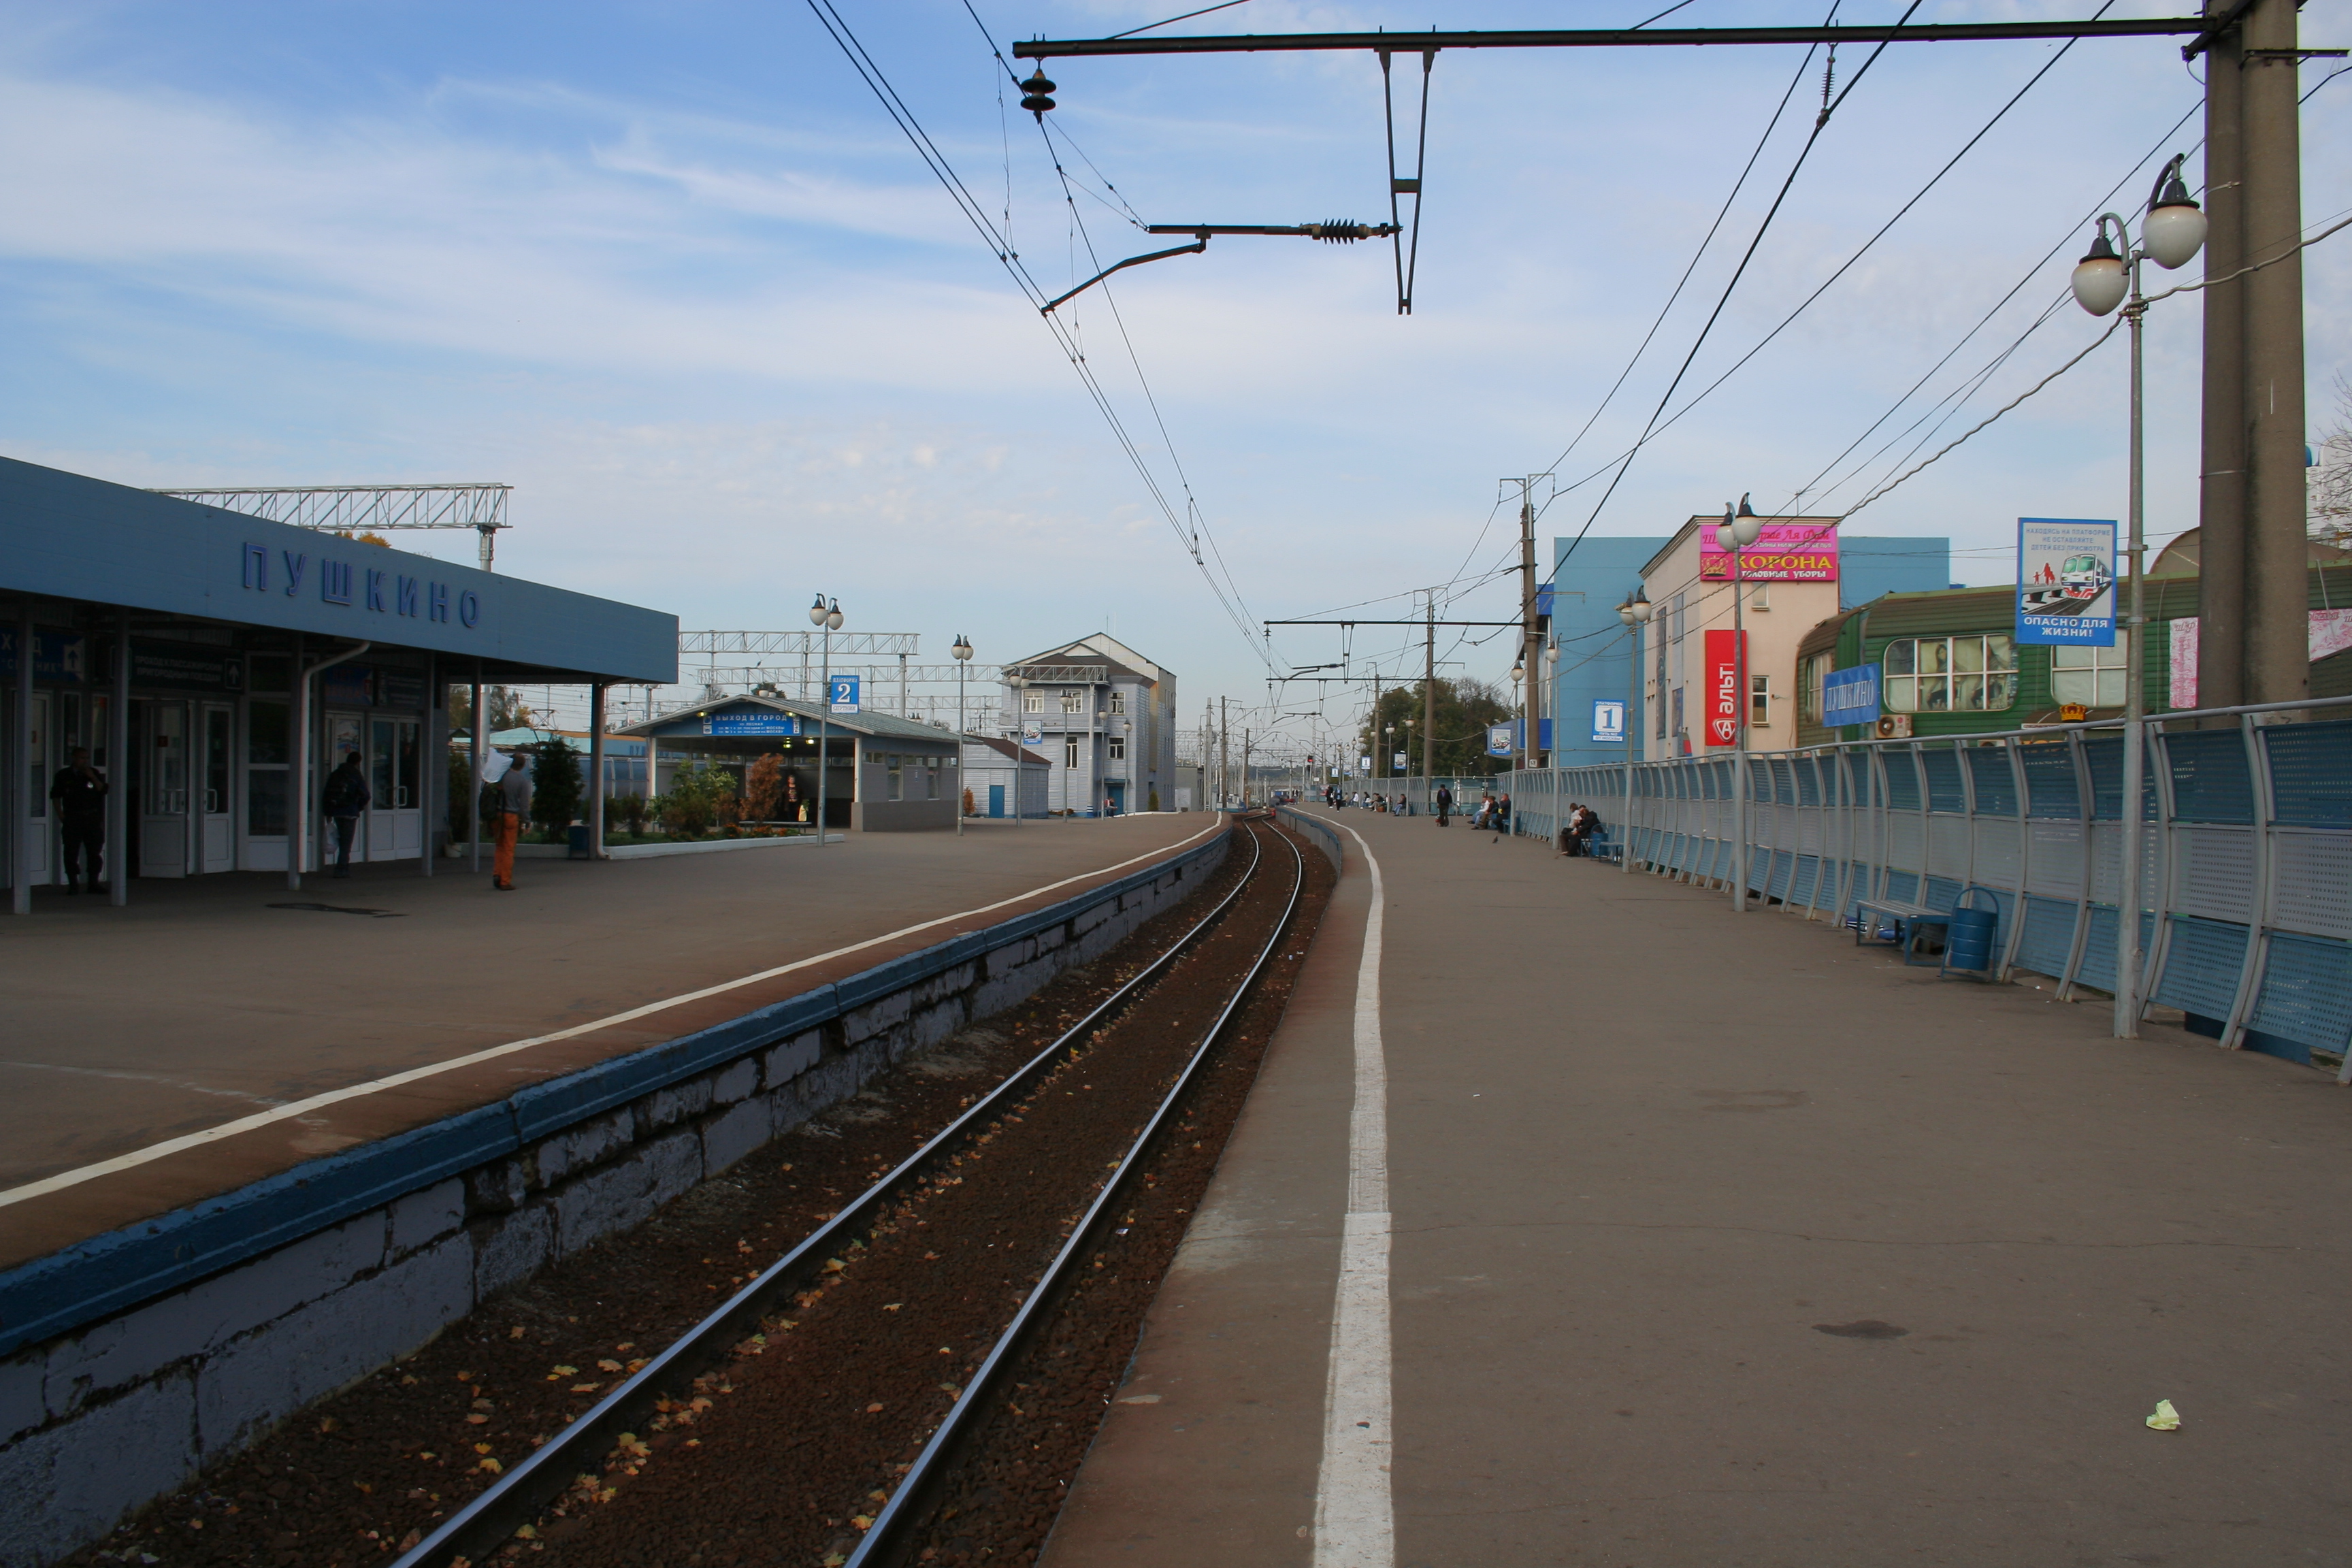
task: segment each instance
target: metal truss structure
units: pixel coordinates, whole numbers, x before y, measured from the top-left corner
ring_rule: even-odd
[[[480,562],[484,570],[491,569],[495,532],[511,527],[506,512],[512,486],[496,483],[299,487],[157,488],[153,492],[315,531],[344,534],[415,529],[466,529],[480,535]]]
[[[814,629],[779,631],[679,631],[680,657],[724,655],[815,657],[823,650],[824,636]],[[919,633],[845,632],[831,633],[831,647],[835,657],[910,657],[919,651]]]

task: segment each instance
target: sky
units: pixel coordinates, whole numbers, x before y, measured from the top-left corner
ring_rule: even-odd
[[[671,611],[689,628],[800,628],[813,594],[838,599],[851,630],[918,632],[930,663],[962,632],[987,664],[1105,630],[1176,672],[1186,724],[1220,695],[1303,738],[1348,720],[1361,693],[1265,677],[1344,658],[1352,676],[1421,660],[1393,628],[1263,627],[1269,618],[1412,616],[1425,589],[1462,620],[1517,614],[1515,491],[1501,477],[1538,474],[1539,537],[1664,533],[1748,491],[1761,510],[1842,511],[2059,367],[2105,329],[2060,297],[2096,210],[2137,211],[2162,154],[2197,152],[2201,87],[2169,39],[1966,45],[1840,50],[1837,109],[1790,180],[1821,105],[1823,60],[1801,47],[1444,52],[1431,71],[1413,312],[1398,314],[1391,247],[1244,237],[1126,271],[1060,308],[1057,338],[804,3],[0,4],[1,453],[139,486],[497,481],[515,486],[499,570]],[[1016,104],[1008,40],[1114,34],[1187,8],[1111,0],[835,0],[838,13],[1033,282],[1055,294],[1117,259],[1176,244],[1134,224],[1385,219],[1388,148],[1377,60],[1350,53],[1055,60],[1051,135]],[[2018,516],[2120,517],[2125,503],[2125,361],[2120,333],[2032,399],[1856,514],[1853,531],[1952,537],[1955,583],[2007,581]],[[1627,26],[1666,3],[1249,3],[1165,32]],[[2199,307],[2194,294],[2154,305],[2148,322],[2148,529],[2157,541],[2194,523]],[[2352,231],[2307,253],[2308,368],[2315,440],[2352,357]],[[2303,67],[2305,222],[2352,211],[2352,80]],[[1825,0],[1692,0],[1672,26],[1820,22]],[[1740,368],[1748,355],[2047,65],[2052,68],[1876,245]],[[2096,0],[1925,0],[1916,21],[2079,16]],[[1734,372],[1613,475],[1720,302],[1670,410]],[[1502,679],[1516,648],[1456,634],[1441,646],[1451,672]],[[2310,6],[2306,47],[2352,45],[2352,6]],[[1418,56],[1394,72],[1403,168],[1420,109]],[[1842,0],[1840,21],[1892,21],[1896,0]],[[2185,0],[2117,0],[2112,16],[2189,10]],[[470,536],[402,538],[467,560]]]

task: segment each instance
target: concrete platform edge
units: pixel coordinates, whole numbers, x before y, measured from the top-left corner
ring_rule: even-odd
[[[507,1099],[309,1163],[215,1198],[86,1241],[0,1275],[0,1568],[40,1568],[296,1412],[420,1344],[493,1295],[605,1235],[625,1228],[858,1088],[894,1063],[1034,993],[1059,972],[1099,956],[1224,858],[1224,836],[1092,889],[709,1027],[519,1091]],[[121,1441],[124,1418],[143,1434],[137,1445]]]

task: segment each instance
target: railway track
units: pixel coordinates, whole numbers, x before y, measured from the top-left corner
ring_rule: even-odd
[[[394,1568],[448,1568],[504,1559],[553,1510],[597,1499],[599,1479],[647,1452],[635,1434],[668,1424],[661,1413],[710,1403],[698,1397],[782,1321],[827,1297],[825,1288],[870,1240],[926,1220],[908,1218],[924,1201],[974,1176],[984,1146],[1038,1112],[1031,1101],[1045,1089],[1077,1077],[1072,1067],[1094,1051],[1152,1049],[1165,1054],[1164,1092],[1083,1114],[1140,1122],[1118,1158],[1064,1171],[1066,1205],[1059,1246],[1033,1277],[1004,1279],[1014,1289],[1010,1315],[959,1383],[936,1384],[953,1397],[888,1489],[873,1491],[845,1560],[852,1568],[886,1568],[909,1557],[939,1491],[1008,1375],[1095,1254],[1152,1158],[1289,932],[1307,883],[1306,861],[1293,839],[1265,824],[1237,823],[1252,858],[1234,887],[1150,962],[1003,1081],[685,1333],[394,1561]],[[1191,958],[1184,973],[1213,964],[1223,978],[1211,1018],[1175,1052],[1166,1041],[1104,1039],[1155,1021],[1151,994]],[[539,1539],[529,1547],[534,1561],[567,1562],[572,1554],[537,1555],[559,1542]],[[696,1466],[702,1457],[669,1451],[665,1467]],[[650,1543],[646,1562],[669,1560],[667,1546]],[[809,1434],[779,1438],[779,1458]],[[790,1561],[739,1555],[709,1561]],[[1225,930],[1244,908],[1244,931]],[[809,1561],[843,1562],[840,1550]]]

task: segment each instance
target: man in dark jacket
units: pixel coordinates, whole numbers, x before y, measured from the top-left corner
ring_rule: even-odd
[[[334,878],[348,878],[349,860],[361,813],[369,805],[372,796],[356,751],[347,752],[341,764],[331,773],[323,791],[322,812],[334,827],[338,858]]]
[[[1435,800],[1439,826],[1443,827],[1448,825],[1454,801],[1454,796],[1449,785],[1440,785],[1436,792]]]
[[[87,854],[89,888],[95,893],[100,884],[105,833],[105,801],[110,788],[106,777],[92,767],[88,748],[73,749],[68,765],[56,773],[48,795],[58,816],[68,893],[76,896],[81,891],[79,879],[83,857]]]

